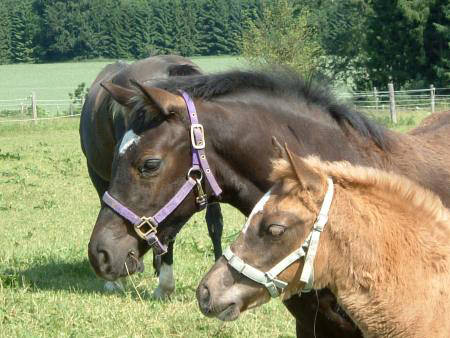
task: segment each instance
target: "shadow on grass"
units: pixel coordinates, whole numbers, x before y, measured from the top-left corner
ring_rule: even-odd
[[[4,269],[0,270],[0,278],[4,288],[29,288],[29,291],[40,290],[68,291],[73,292],[96,293],[102,293],[104,282],[95,276],[95,274],[92,270],[87,259],[73,262],[60,261],[51,259],[50,261],[40,262],[33,264],[32,267],[25,269]]]
[[[134,299],[139,300],[152,301],[153,299],[149,293],[145,290],[140,290],[138,295],[131,283],[123,282],[127,285],[124,292],[120,290],[108,291],[105,290],[105,281],[97,277],[91,268],[88,259],[70,262],[60,260],[50,259],[43,262],[34,263],[31,268],[23,269],[0,269],[0,283],[4,288],[15,289],[25,289],[29,292],[35,292],[44,290],[61,291],[76,293],[102,294],[107,295],[123,296],[127,295]]]

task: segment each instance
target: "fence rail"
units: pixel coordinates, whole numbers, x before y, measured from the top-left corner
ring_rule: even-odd
[[[77,99],[72,100],[66,99],[37,99],[35,93],[31,93],[30,95],[24,98],[14,99],[4,99],[0,100],[0,123],[25,122],[31,121],[35,123],[40,120],[45,120],[79,116],[79,112],[83,104],[83,99]]]
[[[391,121],[397,124],[397,113],[400,112],[426,111],[432,113],[439,111],[450,110],[450,88],[436,88],[432,85],[426,89],[402,90],[394,90],[394,83],[388,83],[388,91],[379,91],[375,88],[369,92],[359,92],[337,95],[340,99],[352,104],[359,110],[364,111],[369,111],[376,114],[389,111]]]
[[[450,109],[450,88],[436,88],[432,85],[426,89],[402,90],[394,90],[394,84],[389,82],[387,91],[379,91],[375,87],[373,91],[363,92],[357,92],[337,95],[340,99],[355,106],[359,110],[369,112],[373,114],[389,112],[391,121],[397,124],[397,112],[403,112],[424,111],[432,113]],[[45,120],[79,116],[83,104],[83,100],[55,99],[37,99],[35,94],[33,93],[25,98],[11,99],[0,99],[0,123],[17,122],[27,122],[31,121],[35,123],[39,120]]]

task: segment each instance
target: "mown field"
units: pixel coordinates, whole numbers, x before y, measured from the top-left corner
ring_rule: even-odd
[[[73,92],[78,85],[83,82],[89,87],[102,68],[115,60],[74,62],[47,64],[22,64],[0,65],[0,100],[4,100],[24,98],[34,91],[39,100],[65,99],[69,99],[68,93]],[[212,57],[196,57],[190,58],[204,70],[208,72],[224,70],[242,65],[243,61],[239,57],[227,56],[216,56]]]
[[[149,296],[158,283],[151,266],[151,256],[146,257],[146,271],[133,277],[137,292],[129,281],[124,293],[111,293],[103,291],[103,282],[95,277],[87,259],[87,245],[99,208],[99,201],[88,177],[83,156],[80,150],[78,132],[78,119],[41,122],[35,127],[28,125],[0,125],[0,337],[49,336],[77,336],[189,337],[292,337],[294,333],[294,323],[280,301],[273,301],[264,307],[247,312],[238,322],[226,323],[204,317],[197,308],[195,290],[202,276],[213,263],[212,246],[208,236],[203,213],[195,215],[178,236],[175,252],[175,273],[177,284],[174,296],[167,302],[154,301]],[[224,245],[231,241],[241,228],[245,218],[234,209],[224,206],[225,222]]]

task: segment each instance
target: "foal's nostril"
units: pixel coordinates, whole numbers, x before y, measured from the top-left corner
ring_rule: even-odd
[[[210,310],[210,292],[208,288],[205,284],[204,285],[203,283],[199,285],[198,290],[198,301],[200,308],[204,314],[207,314]]]

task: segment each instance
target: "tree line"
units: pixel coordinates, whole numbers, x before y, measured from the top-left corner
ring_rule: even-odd
[[[261,2],[257,0],[1,0],[0,5],[0,63],[37,62],[44,62],[96,58],[141,58],[153,54],[177,53],[185,56],[237,54],[239,50],[236,37],[240,36],[244,22],[258,11]]]
[[[185,56],[242,54],[242,34],[263,16],[265,6],[283,0],[0,0],[0,63],[45,62],[99,58],[124,59],[141,58],[156,54],[176,53]],[[450,79],[450,5],[448,0],[289,0],[295,7],[294,16],[306,9],[308,25],[315,28],[317,41],[324,53],[321,65],[327,76],[344,80],[352,79],[352,85],[360,89],[372,86],[384,87],[391,76],[398,86],[411,87],[433,83],[437,86],[448,86]],[[282,27],[287,18],[281,17],[275,27]]]

